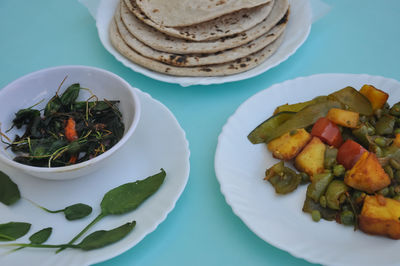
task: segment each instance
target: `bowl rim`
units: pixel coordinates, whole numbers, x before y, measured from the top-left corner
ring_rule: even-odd
[[[115,145],[105,152],[93,158],[83,162],[68,166],[54,167],[47,167],[31,166],[16,162],[6,156],[2,153],[0,153],[0,161],[1,161],[8,165],[22,170],[28,173],[30,172],[39,173],[58,173],[71,172],[94,164],[112,155],[116,151],[124,145],[133,134],[139,122],[141,115],[141,106],[139,98],[135,90],[129,83],[119,76],[107,70],[92,66],[78,65],[61,65],[63,66],[58,66],[41,69],[24,75],[9,83],[0,90],[0,96],[9,90],[18,83],[23,80],[28,79],[36,75],[43,74],[43,72],[54,71],[62,69],[78,69],[87,70],[100,73],[108,76],[116,80],[121,83],[131,97],[134,108],[134,112],[131,125],[126,131],[123,136]]]

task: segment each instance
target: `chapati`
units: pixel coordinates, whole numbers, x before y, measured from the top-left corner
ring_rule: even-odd
[[[255,7],[269,2],[272,0],[136,0],[139,7],[151,20],[157,24],[169,27],[174,27],[187,26],[201,23],[242,9]]]

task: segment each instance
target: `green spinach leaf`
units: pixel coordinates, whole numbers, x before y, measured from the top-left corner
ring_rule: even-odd
[[[1,202],[7,205],[11,205],[18,201],[20,198],[20,192],[17,185],[11,180],[9,176],[4,173],[4,172],[0,171],[0,202]]]
[[[0,241],[13,241],[25,235],[30,230],[31,224],[22,222],[8,222],[10,223],[0,224]]]

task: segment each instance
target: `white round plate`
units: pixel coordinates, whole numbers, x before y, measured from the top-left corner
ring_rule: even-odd
[[[398,265],[400,260],[400,242],[382,237],[368,235],[336,223],[322,220],[318,223],[313,222],[310,215],[302,212],[302,208],[305,197],[306,186],[302,186],[290,194],[281,196],[276,194],[272,186],[264,180],[265,170],[278,161],[272,157],[265,144],[252,145],[246,137],[253,129],[271,115],[278,105],[309,100],[316,96],[325,95],[350,85],[359,90],[363,84],[371,84],[389,93],[389,104],[400,101],[400,83],[392,79],[376,76],[349,74],[321,74],[308,77],[299,78],[274,85],[256,94],[244,102],[228,120],[219,137],[215,158],[215,167],[216,175],[226,200],[233,210],[254,233],[267,242],[298,257],[305,259],[311,262],[329,265]]]
[[[119,0],[102,0],[97,10],[96,23],[100,39],[103,45],[115,58],[134,71],[142,74],[154,79],[170,83],[177,83],[183,86],[217,84],[247,79],[258,75],[279,64],[284,61],[296,51],[301,46],[308,36],[311,28],[311,8],[308,0],[289,0],[290,6],[290,16],[288,25],[285,32],[285,38],[282,44],[273,56],[272,56],[260,65],[248,71],[234,75],[219,77],[180,77],[167,75],[155,72],[138,65],[128,60],[115,50],[109,40],[108,28]]]
[[[8,207],[0,203],[0,224],[12,221],[30,222],[32,226],[28,235],[17,240],[18,243],[28,243],[29,235],[49,226],[53,227],[53,232],[46,244],[57,244],[66,243],[98,215],[100,211],[100,203],[104,194],[111,189],[120,185],[150,176],[159,172],[160,168],[164,168],[167,174],[165,181],[157,192],[134,211],[123,215],[108,216],[96,224],[88,233],[99,230],[108,230],[134,220],[137,222],[136,227],[123,239],[113,244],[97,250],[85,251],[68,249],[56,254],[54,249],[40,249],[26,248],[10,254],[4,255],[10,249],[0,248],[0,265],[32,265],[51,266],[88,265],[109,259],[122,253],[133,247],[156,228],[166,217],[169,212],[173,209],[187,182],[189,174],[189,153],[188,143],[184,132],[171,112],[163,104],[135,88],[142,105],[142,116],[135,132],[122,149],[102,170],[90,175],[67,181],[55,181],[39,179],[19,173],[4,165],[0,165],[0,169],[9,175],[14,182],[19,186],[22,196],[31,200],[51,210],[61,209],[75,203],[86,203],[93,207],[92,215],[81,220],[73,221],[67,221],[62,214],[49,214],[34,206],[26,200],[22,199],[14,205]]]

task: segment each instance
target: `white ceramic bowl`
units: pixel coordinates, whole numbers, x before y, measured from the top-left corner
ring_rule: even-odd
[[[40,178],[56,180],[70,179],[82,176],[90,173],[98,169],[105,164],[107,159],[119,149],[120,149],[133,133],[139,121],[141,109],[138,97],[128,83],[118,76],[108,71],[97,68],[85,66],[61,66],[57,67],[45,69],[23,76],[0,90],[0,120],[2,133],[10,128],[16,112],[21,109],[30,107],[41,102],[35,109],[43,109],[48,100],[54,96],[60,84],[65,77],[68,76],[62,87],[61,93],[70,85],[74,83],[80,83],[81,87],[88,88],[100,99],[105,98],[109,100],[120,100],[119,107],[125,127],[124,137],[110,149],[104,153],[94,158],[84,162],[68,166],[51,168],[30,166],[19,163],[12,160],[15,155],[9,149],[5,150],[6,144],[0,142],[0,161],[12,167],[20,170],[26,173]],[[78,99],[83,100],[89,99],[90,93],[82,89]],[[17,132],[21,135],[22,130],[13,129],[6,135],[13,139]]]

